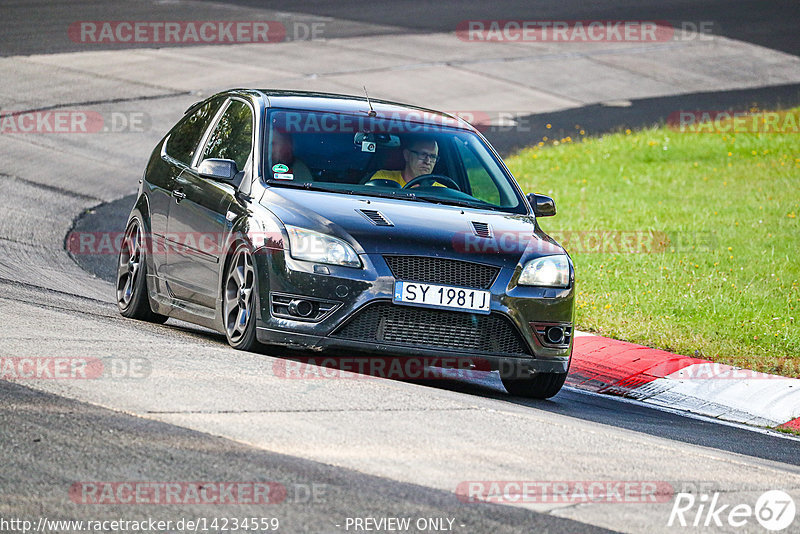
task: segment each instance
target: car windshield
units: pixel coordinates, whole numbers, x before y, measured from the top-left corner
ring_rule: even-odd
[[[264,150],[266,167],[263,175],[270,185],[307,188],[346,194],[358,194],[446,204],[515,213],[526,213],[527,209],[512,181],[483,140],[473,132],[448,126],[446,122],[456,123],[453,119],[442,118],[435,124],[425,123],[405,117],[368,116],[326,112],[283,110],[271,110],[268,116],[268,128]]]

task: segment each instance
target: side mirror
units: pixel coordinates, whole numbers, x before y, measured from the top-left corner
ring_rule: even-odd
[[[202,161],[198,168],[198,172],[199,176],[208,179],[228,182],[232,182],[238,172],[237,164],[233,160],[214,158],[210,158]]]
[[[556,215],[556,209],[554,200],[550,197],[543,195],[531,193],[525,196],[533,208],[535,216],[540,217],[547,217]]]

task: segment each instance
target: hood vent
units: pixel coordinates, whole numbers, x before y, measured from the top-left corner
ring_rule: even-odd
[[[472,221],[472,227],[474,232],[478,237],[489,238],[492,236],[490,228],[488,224],[483,222]]]
[[[392,222],[377,210],[369,210],[361,209],[356,211],[358,211],[375,225],[378,226],[395,226]]]

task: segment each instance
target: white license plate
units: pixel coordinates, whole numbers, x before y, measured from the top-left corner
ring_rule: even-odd
[[[488,314],[490,310],[490,292],[486,290],[481,290],[405,281],[395,281],[393,301],[398,303],[429,307],[442,308]]]

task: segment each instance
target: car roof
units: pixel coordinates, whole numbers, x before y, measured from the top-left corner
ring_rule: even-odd
[[[261,89],[259,90],[245,90],[249,93],[257,93],[265,99],[269,108],[330,112],[335,113],[367,114],[370,110],[369,104],[364,96],[357,96],[318,92],[289,90]],[[384,117],[400,118],[414,122],[441,126],[445,126],[475,131],[473,127],[458,116],[426,108],[384,100],[370,98],[369,102],[379,118]]]

